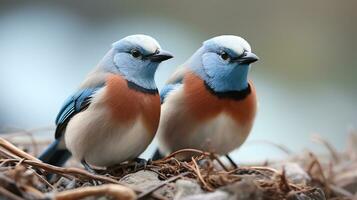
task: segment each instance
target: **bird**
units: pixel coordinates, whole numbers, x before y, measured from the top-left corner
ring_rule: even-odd
[[[204,41],[201,47],[185,62],[174,72],[160,92],[161,100],[161,113],[160,122],[157,134],[158,142],[158,148],[151,159],[155,160],[159,159],[175,151],[187,148],[196,149],[212,152],[221,155],[227,155],[227,159],[229,153],[243,144],[250,132],[254,122],[257,108],[257,104],[256,91],[252,81],[248,79],[248,74],[251,64],[260,59],[251,51],[251,47],[247,41],[239,36],[229,35],[220,35]],[[180,155],[182,159],[190,159],[191,154]]]
[[[135,160],[146,148],[151,142],[154,137],[158,127],[160,116],[160,97],[154,79],[155,73],[160,63],[173,57],[168,51],[162,50],[158,42],[150,36],[139,34],[128,36],[112,44],[110,49],[94,69],[89,73],[76,92],[67,99],[57,115],[56,122],[55,139],[38,158],[44,162],[58,166],[62,165],[72,156],[83,164],[86,169],[92,169],[91,166],[107,167],[127,161]]]

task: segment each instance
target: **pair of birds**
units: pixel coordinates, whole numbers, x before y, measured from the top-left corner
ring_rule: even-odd
[[[202,46],[172,76],[159,94],[154,79],[154,75],[160,63],[173,57],[170,53],[162,50],[158,42],[150,36],[142,35],[131,35],[113,43],[111,48],[98,65],[87,77],[76,92],[66,100],[57,117],[56,122],[55,140],[39,157],[42,161],[55,165],[61,165],[72,155],[86,167],[95,166],[109,166],[136,159],[150,144],[156,133],[159,141],[159,154],[166,155],[176,150],[187,148],[194,148],[217,153],[223,155],[228,153],[241,145],[247,137],[252,127],[256,111],[256,94],[252,82],[248,80],[248,75],[250,64],[258,60],[257,56],[251,52],[251,47],[243,38],[231,35],[225,35],[212,38],[204,42]]]

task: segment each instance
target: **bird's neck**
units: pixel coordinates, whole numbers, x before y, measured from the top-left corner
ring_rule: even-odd
[[[220,76],[219,75],[213,76],[209,76],[205,74],[205,77],[203,77],[206,83],[213,91],[218,92],[237,92],[244,91],[249,87],[248,80],[248,74],[249,68],[247,67],[238,67],[232,70],[229,74],[228,74]]]
[[[251,92],[251,88],[249,84],[247,82],[247,86],[245,89],[239,90],[235,90],[220,92],[213,89],[204,81],[204,85],[207,90],[212,94],[220,98],[227,98],[237,100],[241,100],[246,98]]]
[[[128,80],[127,79],[127,84],[128,88],[136,91],[148,94],[150,94],[154,95],[158,94],[158,90],[157,88],[153,89],[149,89],[141,86],[135,83]]]
[[[128,86],[138,90],[139,91],[156,91],[157,89],[157,88],[155,81],[153,76],[152,78],[146,77],[142,77],[142,74],[126,76],[124,73],[123,77],[127,80],[128,84]],[[140,88],[142,89],[139,89]]]
[[[191,88],[189,93],[191,93],[200,96],[202,93],[206,93],[219,98],[220,99],[225,100],[223,99],[230,100],[238,100],[236,101],[244,100],[252,94],[252,83],[247,83],[247,87],[245,89],[237,91],[228,91],[220,92],[215,90],[204,81],[200,76],[195,73],[191,71],[185,75],[184,81],[185,87]],[[204,91],[206,92],[201,92]]]
[[[249,86],[248,81],[248,77],[249,67],[247,66],[240,66],[235,68],[231,71],[226,73],[222,72],[217,72],[214,76],[210,76],[205,72],[203,67],[195,68],[194,71],[206,84],[209,88],[215,92],[219,93],[230,92],[238,92],[242,91],[244,92]]]

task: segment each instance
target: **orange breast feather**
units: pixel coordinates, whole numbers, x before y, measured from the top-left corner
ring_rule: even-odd
[[[256,111],[256,96],[255,89],[252,83],[249,82],[251,88],[251,92],[248,96],[241,100],[237,100],[226,98],[220,98],[214,95],[208,91],[202,79],[192,73],[188,73],[185,77],[184,82],[185,101],[190,111],[193,115],[197,121],[201,122],[206,121],[213,118],[221,113],[225,113],[231,116],[237,123],[241,125],[245,125],[248,123],[253,123]]]
[[[130,123],[134,121],[132,120],[137,120],[140,115],[142,115],[146,128],[154,135],[158,126],[160,115],[160,99],[159,94],[149,94],[138,91],[128,88],[127,81],[118,75],[110,75],[107,79],[106,84],[107,88],[105,96],[105,103],[109,108],[111,112],[112,118],[120,123]]]

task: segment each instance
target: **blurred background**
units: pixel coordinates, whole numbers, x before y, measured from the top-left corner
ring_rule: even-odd
[[[323,151],[322,147],[311,142],[311,135],[318,134],[330,141],[337,149],[343,150],[348,133],[357,125],[357,22],[357,1],[349,0],[344,1],[326,0],[311,1],[307,0],[293,1],[274,0],[270,1],[219,1],[215,0],[147,1],[65,1],[59,2],[37,1],[0,1],[0,134],[25,130],[36,132],[37,137],[53,139],[54,120],[63,102],[76,88],[87,74],[97,63],[110,47],[111,43],[127,35],[139,33],[151,35],[159,41],[162,47],[172,52],[175,58],[161,65],[155,77],[160,89],[169,75],[199,47],[204,40],[222,34],[232,34],[241,36],[250,42],[254,52],[261,58],[251,69],[250,78],[254,80],[259,98],[259,109],[255,125],[247,143],[233,153],[234,160],[255,162],[261,160],[282,158],[286,155],[276,148],[260,141],[269,141],[286,146],[294,152],[299,152],[307,148],[316,151]],[[143,156],[148,157],[155,148],[155,141]]]

